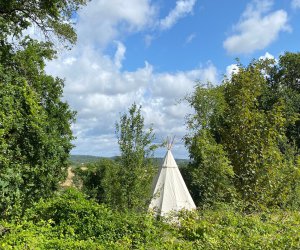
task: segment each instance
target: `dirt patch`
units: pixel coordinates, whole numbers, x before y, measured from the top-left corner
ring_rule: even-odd
[[[73,172],[71,167],[69,167],[67,171],[68,171],[68,174],[66,180],[60,185],[63,187],[69,187],[74,186],[73,183],[73,177],[75,176],[74,172]]]
[[[84,171],[88,169],[87,167],[83,166],[79,168]]]

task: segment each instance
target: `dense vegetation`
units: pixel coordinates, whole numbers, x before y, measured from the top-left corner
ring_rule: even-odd
[[[147,212],[151,181],[155,172],[155,164],[151,159],[155,147],[153,130],[145,130],[140,107],[134,104],[122,115],[116,125],[116,132],[121,154],[117,159],[102,159],[75,170],[77,188],[64,190],[59,185],[65,178],[73,138],[70,126],[76,115],[62,99],[63,80],[47,75],[44,70],[46,61],[55,57],[55,44],[60,43],[68,47],[77,40],[71,21],[72,15],[86,0],[55,1],[51,0],[0,0],[0,222],[0,249],[300,249],[300,159],[299,155],[300,139],[300,123],[299,119],[300,103],[300,53],[284,53],[277,62],[273,60],[254,61],[247,66],[240,65],[237,71],[219,86],[198,83],[193,94],[185,98],[196,112],[186,120],[189,131],[185,138],[191,161],[181,168],[184,177],[199,210],[191,212],[182,211],[167,218],[156,218]],[[39,41],[23,34],[34,24],[45,35]]]
[[[189,167],[190,178],[190,187],[198,205],[212,204],[216,202],[230,202],[234,200],[239,200],[248,205],[250,209],[276,207],[285,208],[290,207],[299,208],[300,194],[299,122],[300,100],[299,82],[300,54],[287,53],[279,57],[279,63],[272,60],[254,61],[247,66],[239,65],[238,71],[228,79],[225,78],[223,84],[219,86],[205,85],[198,85],[192,95],[187,98],[196,113],[187,120],[190,132],[186,137],[186,144],[189,150],[192,161]]]
[[[28,210],[22,219],[11,222],[2,221],[0,229],[1,240],[0,249],[71,249],[197,249],[300,249],[300,216],[299,212],[287,211],[277,211],[246,215],[229,206],[225,206],[216,210],[205,210],[197,212],[182,212],[174,224],[166,223],[161,220],[157,220],[149,214],[132,212],[118,212],[107,207],[85,198],[80,192],[71,189],[63,192],[51,199],[39,201],[35,206]]]
[[[76,39],[76,35],[70,22],[72,15],[85,1],[81,0],[66,1],[30,0],[14,1],[0,0],[0,7],[0,194],[0,216],[8,216],[17,210],[22,213],[26,208],[42,197],[49,197],[59,186],[59,182],[65,179],[68,156],[72,146],[71,142],[73,138],[70,126],[74,119],[75,114],[69,107],[67,103],[61,100],[63,88],[63,80],[47,75],[44,70],[45,66],[45,60],[51,60],[55,55],[54,43],[61,42],[65,44],[73,44]],[[41,41],[35,40],[24,33],[34,24],[44,35]]]

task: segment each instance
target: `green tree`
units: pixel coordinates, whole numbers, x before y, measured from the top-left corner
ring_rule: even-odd
[[[221,139],[220,134],[220,130],[223,118],[222,118],[225,106],[224,94],[223,93],[224,87],[215,87],[210,84],[204,85],[198,84],[195,89],[195,92],[186,98],[192,108],[196,112],[188,118],[187,123],[190,132],[184,139],[190,155],[191,161],[186,172],[188,173],[188,180],[187,184],[195,201],[198,206],[214,205],[218,202],[229,202],[234,198],[235,192],[233,185],[233,169],[227,154],[223,148],[222,144],[218,143]]]
[[[62,80],[53,78],[44,73],[43,56],[47,57],[50,52],[47,47],[43,48],[34,41],[29,41],[25,49],[16,53],[10,57],[10,66],[4,63],[0,65],[0,163],[0,177],[1,203],[0,207],[1,213],[8,212],[9,208],[14,204],[19,204],[23,209],[41,196],[47,196],[51,195],[52,191],[57,189],[59,182],[65,177],[65,173],[69,152],[72,148],[71,141],[73,138],[70,125],[74,118],[74,112],[70,110],[68,105],[61,100],[63,84]]]
[[[286,120],[283,112],[285,105],[284,100],[279,100],[266,110],[262,109],[260,101],[266,90],[267,85],[267,81],[261,70],[261,63],[255,62],[246,67],[240,66],[238,73],[234,74],[230,80],[225,83],[225,98],[227,105],[224,114],[226,118],[222,133],[223,143],[233,166],[235,174],[235,185],[244,200],[248,201],[251,204],[278,205],[284,202],[289,188],[283,188],[287,183],[281,179],[289,166],[285,160],[285,156],[281,150],[280,146],[284,146],[286,141],[285,135],[286,127]]]
[[[101,159],[99,161],[85,165],[84,168],[80,167],[75,169],[75,172],[77,179],[79,176],[78,185],[85,194],[87,194],[89,198],[93,198],[99,203],[104,203],[108,205],[113,208],[118,207],[118,201],[117,197],[119,196],[119,190],[122,188],[118,179],[118,171],[120,171],[120,166],[117,161],[110,159]]]
[[[66,42],[75,43],[77,37],[71,19],[75,12],[88,1],[86,0],[67,0],[63,1],[59,0],[0,0],[0,40],[2,45],[6,42],[8,36],[17,38],[21,38],[25,30],[34,25],[37,28],[42,32],[46,40],[52,40],[57,39],[64,43]]]
[[[275,103],[281,98],[286,103],[284,112],[288,125],[288,127],[286,135],[290,142],[295,142],[298,149],[300,148],[300,119],[294,119],[295,114],[300,115],[300,89],[299,85],[300,73],[300,53],[293,53],[287,52],[279,57],[279,62],[272,65],[272,61],[271,63],[272,67],[268,66],[268,71],[269,77],[267,78],[268,86],[268,90],[264,97],[262,105],[264,109],[267,109]]]
[[[134,104],[129,108],[129,112],[122,115],[118,124],[116,122],[116,132],[121,153],[120,162],[120,167],[117,173],[118,185],[120,188],[118,195],[114,198],[118,202],[114,202],[121,208],[126,208],[130,209],[143,207],[148,198],[149,198],[151,181],[153,176],[153,170],[150,157],[152,156],[156,146],[152,143],[155,137],[152,127],[146,131],[144,129],[144,119],[141,113],[141,108]]]
[[[76,36],[70,22],[72,14],[86,1],[0,1],[0,215],[10,215],[13,205],[23,210],[41,197],[48,197],[58,188],[59,182],[63,180],[65,176],[68,156],[72,147],[71,142],[73,138],[70,125],[74,118],[75,113],[71,111],[67,103],[61,100],[63,88],[63,80],[45,74],[45,61],[53,59],[55,52],[53,44],[55,38],[66,42],[75,43]],[[33,24],[37,25],[44,33],[45,37],[44,42],[34,40],[28,36],[24,37],[22,32]],[[11,37],[16,38],[12,44]]]
[[[195,110],[195,114],[189,118],[188,123],[190,134],[185,137],[192,161],[191,167],[192,183],[195,183],[194,188],[202,189],[201,193],[202,199],[206,199],[210,191],[217,187],[216,183],[222,183],[223,190],[232,191],[231,185],[233,179],[235,190],[241,199],[251,206],[270,207],[277,206],[284,207],[293,203],[298,205],[300,200],[299,191],[299,156],[296,142],[297,134],[291,135],[290,130],[294,131],[299,119],[295,91],[286,91],[286,87],[279,85],[283,83],[278,74],[283,70],[282,65],[277,65],[272,61],[254,61],[246,67],[239,65],[239,70],[228,79],[226,78],[221,86],[198,86],[192,96],[187,100]],[[224,181],[216,181],[220,174]],[[216,193],[222,194],[218,188]],[[294,70],[286,69],[287,73]],[[288,97],[295,97],[292,101]],[[284,77],[289,75],[285,72]]]

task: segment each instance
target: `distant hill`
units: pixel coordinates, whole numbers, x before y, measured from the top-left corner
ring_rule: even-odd
[[[69,159],[70,162],[72,166],[76,166],[84,164],[97,162],[98,160],[106,158],[111,159],[116,159],[117,157],[118,156],[112,157],[103,157],[88,155],[71,155]],[[182,165],[186,165],[189,161],[188,159],[176,159],[176,161],[179,167]],[[159,166],[162,164],[163,158],[153,158],[155,165]]]
[[[88,163],[92,163],[97,161],[104,157],[102,157],[87,155],[71,155],[69,159],[69,160],[71,164],[71,165],[75,166]]]
[[[184,166],[182,165],[186,165],[188,164],[190,160],[188,159],[175,159],[178,166],[179,167]],[[154,158],[153,161],[154,159],[154,164],[158,166],[160,166],[163,162],[163,158]]]

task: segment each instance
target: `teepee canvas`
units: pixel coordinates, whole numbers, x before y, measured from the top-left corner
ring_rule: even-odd
[[[188,190],[184,181],[174,158],[171,152],[171,146],[169,143],[167,152],[164,159],[163,163],[155,180],[153,190],[153,197],[150,204],[149,209],[154,211],[158,214],[163,216],[164,215],[171,211],[178,211],[182,209],[191,210],[196,208],[196,207]]]

